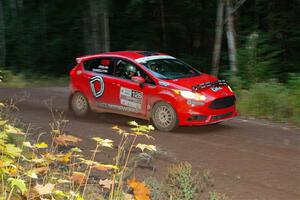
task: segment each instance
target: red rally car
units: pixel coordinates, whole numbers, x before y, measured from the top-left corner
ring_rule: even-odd
[[[144,51],[123,51],[119,52],[110,52],[76,58],[77,64],[70,72],[71,81],[70,107],[76,116],[85,116],[89,111],[102,112],[108,112],[126,115],[144,119],[151,120],[157,129],[164,131],[170,131],[181,125],[201,125],[217,123],[231,118],[237,115],[235,104],[235,95],[226,81],[217,79],[216,77],[200,72],[187,64],[167,54]]]

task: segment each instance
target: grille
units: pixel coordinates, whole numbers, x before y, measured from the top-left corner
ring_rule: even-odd
[[[188,121],[203,121],[207,119],[207,116],[203,115],[192,115],[194,116],[190,116],[188,119]]]
[[[227,96],[229,97],[220,98],[215,100],[210,104],[209,108],[214,109],[220,109],[229,107],[234,105],[235,103],[235,96]]]
[[[214,120],[216,120],[228,117],[233,114],[231,113],[233,112],[228,112],[228,113],[220,115],[216,115],[211,118]]]

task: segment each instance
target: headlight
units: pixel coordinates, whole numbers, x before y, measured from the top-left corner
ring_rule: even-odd
[[[231,87],[228,85],[228,89],[232,92],[233,92]]]
[[[206,99],[206,97],[205,96],[198,93],[195,93],[190,91],[178,90],[173,89],[173,91],[177,94],[178,94],[187,99],[190,99],[198,101],[205,101]]]

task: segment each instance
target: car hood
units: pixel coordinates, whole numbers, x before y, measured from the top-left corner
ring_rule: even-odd
[[[214,82],[218,80],[217,78],[211,75],[205,74],[206,73],[202,73],[198,76],[191,77],[185,78],[174,79],[168,80],[164,80],[165,82],[172,83],[170,84],[176,87],[177,85],[178,89],[185,89],[192,90],[194,85],[195,86],[203,83],[210,82]]]

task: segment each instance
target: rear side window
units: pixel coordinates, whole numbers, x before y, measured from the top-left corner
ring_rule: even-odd
[[[99,73],[103,74],[112,75],[114,70],[113,69],[112,60],[109,58],[97,58],[89,60],[84,63],[84,69],[88,71],[94,72],[95,73]]]

